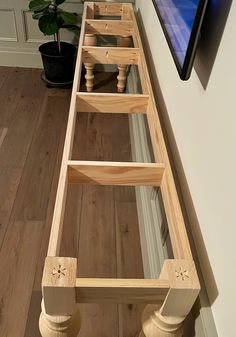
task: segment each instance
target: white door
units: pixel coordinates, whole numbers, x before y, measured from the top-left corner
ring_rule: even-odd
[[[51,37],[45,37],[39,30],[37,21],[32,19],[32,14],[28,10],[29,0],[0,0],[0,66],[9,66],[32,67],[42,68],[42,64],[38,50],[39,45],[43,43],[46,39],[50,41]],[[73,12],[82,13],[83,6],[80,0],[67,0],[63,7],[66,9]],[[69,32],[64,31],[62,34],[62,40],[67,41],[71,41],[73,37]]]

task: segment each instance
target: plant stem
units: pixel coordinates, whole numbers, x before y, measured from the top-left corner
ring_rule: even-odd
[[[57,38],[57,41],[59,54],[61,54],[61,47],[60,36],[59,29],[56,34]]]

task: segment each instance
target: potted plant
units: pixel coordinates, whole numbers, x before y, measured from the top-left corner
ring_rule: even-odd
[[[44,70],[43,78],[49,86],[62,86],[70,84],[73,82],[76,49],[73,44],[61,41],[60,31],[63,27],[70,30],[79,31],[80,29],[77,25],[79,21],[79,16],[75,13],[70,13],[58,7],[67,0],[31,0],[29,4],[29,10],[34,13],[32,15],[33,19],[38,20],[38,24],[40,31],[45,35],[54,36],[54,41],[49,42],[42,44],[39,48],[43,62]]]

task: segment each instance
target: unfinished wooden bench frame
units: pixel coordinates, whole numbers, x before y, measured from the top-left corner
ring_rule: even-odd
[[[80,327],[80,317],[77,303],[147,303],[142,319],[142,330],[139,336],[154,337],[182,336],[183,321],[190,311],[200,291],[200,286],[188,239],[181,209],[166,148],[150,82],[143,49],[132,5],[125,3],[104,3],[86,2],[84,8],[80,41],[63,156],[49,244],[47,257],[45,263],[42,284],[43,299],[40,320],[40,330],[43,337],[74,337],[78,335]],[[160,186],[174,255],[174,259],[165,261],[159,279],[92,279],[76,278],[77,258],[71,258],[59,257],[67,189],[68,183],[77,184],[122,185],[138,186],[136,185]],[[116,113],[139,113],[146,114],[156,163],[73,161],[71,158],[76,118],[79,112]],[[117,89],[119,94],[93,93],[93,70],[96,63],[109,64],[117,64],[119,71]],[[127,68],[131,64],[137,65],[139,70],[142,88],[142,94],[128,94],[122,93],[125,87]],[[96,38],[98,34],[117,35],[117,48],[96,47]],[[79,91],[82,63],[86,69],[86,93]],[[96,20],[97,16],[103,17],[116,16],[121,20]]]

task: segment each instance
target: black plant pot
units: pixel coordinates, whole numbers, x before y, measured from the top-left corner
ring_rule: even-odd
[[[70,85],[73,81],[75,62],[76,48],[71,43],[61,42],[61,55],[58,51],[58,46],[56,42],[48,42],[43,44],[39,48],[41,55],[43,63],[44,69],[44,79],[49,85],[56,86]]]

